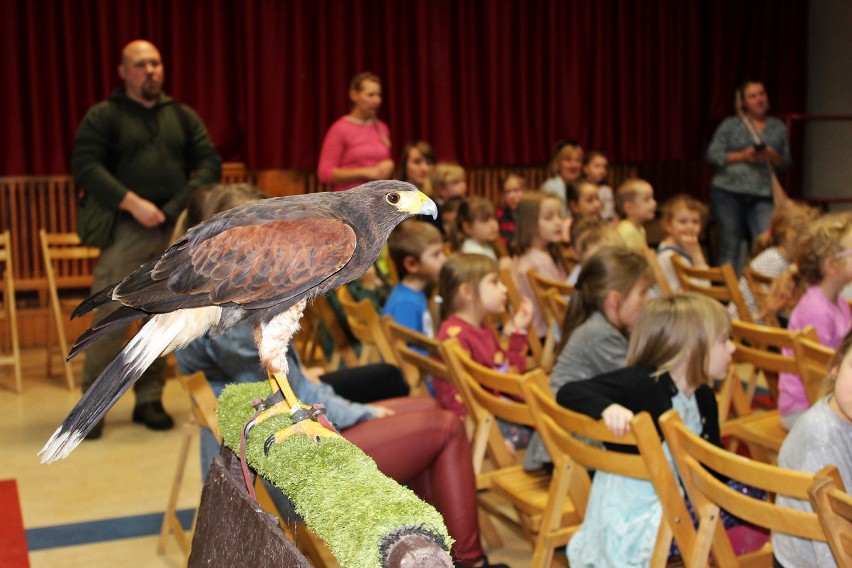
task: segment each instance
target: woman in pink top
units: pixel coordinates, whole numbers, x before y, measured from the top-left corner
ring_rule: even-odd
[[[350,112],[337,120],[328,131],[323,142],[318,167],[318,176],[321,183],[333,184],[336,191],[348,189],[369,181],[391,178],[395,163],[391,158],[391,145],[389,127],[375,116],[382,103],[381,79],[377,76],[366,72],[355,76],[352,81],[349,94],[353,106]]]

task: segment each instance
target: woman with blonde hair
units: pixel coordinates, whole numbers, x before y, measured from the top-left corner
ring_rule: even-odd
[[[560,199],[563,217],[570,215],[567,202],[566,185],[581,179],[584,153],[578,142],[562,140],[554,145],[548,169],[549,177],[541,186],[541,191],[555,196]]]

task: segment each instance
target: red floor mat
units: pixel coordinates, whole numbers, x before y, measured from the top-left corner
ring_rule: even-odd
[[[0,519],[3,519],[3,528],[0,532],[0,568],[29,568],[27,543],[20,506],[16,480],[0,480]]]

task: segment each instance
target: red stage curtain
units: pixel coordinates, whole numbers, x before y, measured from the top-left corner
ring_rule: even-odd
[[[554,140],[568,137],[609,152],[613,161],[700,161],[713,127],[731,111],[734,85],[745,76],[764,79],[776,111],[800,111],[804,108],[807,0],[570,0],[5,0],[0,3],[0,72],[3,79],[0,125],[4,134],[4,151],[0,152],[0,175],[66,173],[76,127],[87,108],[121,84],[115,71],[122,45],[137,37],[148,38],[160,47],[166,65],[166,92],[199,110],[225,160],[243,160],[252,168],[314,168],[324,132],[348,107],[347,84],[354,73],[368,68],[383,77],[385,100],[381,115],[390,125],[397,151],[408,139],[429,139],[440,157],[468,165],[544,163]]]

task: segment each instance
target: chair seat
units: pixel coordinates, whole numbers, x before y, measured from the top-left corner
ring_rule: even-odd
[[[525,470],[520,466],[506,468],[490,474],[480,475],[489,481],[491,489],[510,497],[515,507],[529,517],[530,529],[537,532],[541,525],[541,513],[546,509],[551,480],[551,475],[542,470],[531,472]],[[582,520],[570,499],[565,499],[562,516],[562,526],[579,525]]]
[[[781,426],[779,410],[771,410],[763,412],[756,412],[744,417],[737,418],[727,421],[722,427],[722,434],[733,436],[748,444],[756,444],[777,454],[787,435],[787,431]]]

